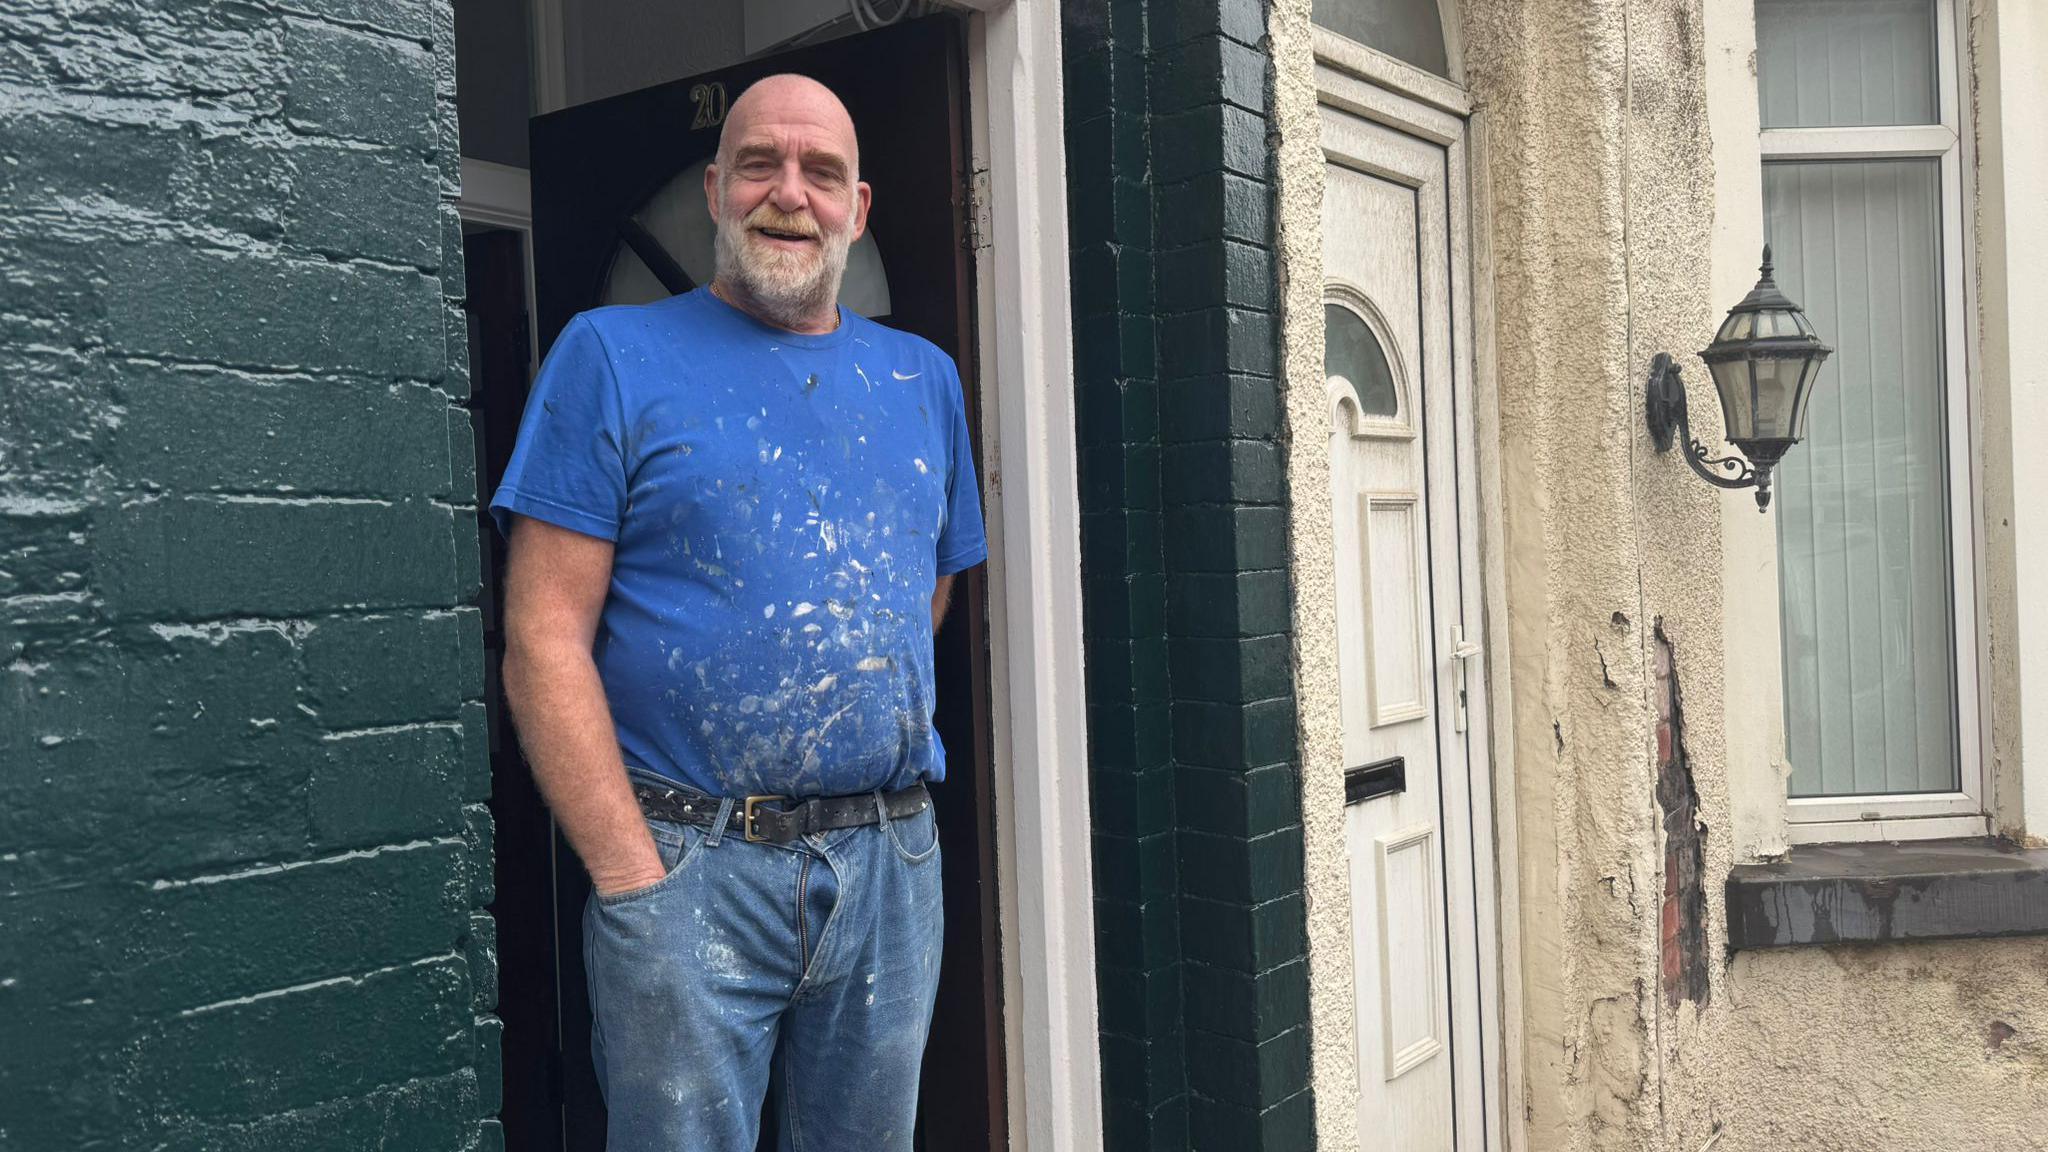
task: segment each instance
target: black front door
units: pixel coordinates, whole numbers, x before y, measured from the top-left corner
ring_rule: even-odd
[[[648,301],[694,288],[711,277],[711,226],[701,184],[729,104],[755,79],[785,70],[814,76],[840,94],[860,131],[862,177],[875,189],[868,234],[851,252],[842,303],[880,322],[924,336],[953,355],[961,370],[970,428],[978,430],[966,200],[965,100],[958,21],[936,17],[732,67],[539,117],[532,122],[532,189],[538,322],[543,350],[577,312],[600,304]],[[925,1149],[999,1148],[1007,1144],[999,1016],[983,575],[978,569],[963,576],[937,641],[937,723],[952,769],[936,795],[945,871],[945,958],[921,1095],[920,1136]],[[535,1046],[505,1037],[507,1088],[532,1081],[510,1064],[542,1049],[553,1062],[560,1136],[541,1122],[507,1136],[508,1149],[602,1149],[603,1112],[590,1062],[580,926],[588,882],[573,855],[550,831],[501,828],[496,852],[547,860],[548,893],[533,893],[545,923],[500,923],[501,956],[533,956],[515,943],[545,934],[550,972],[505,974],[504,986],[539,989],[556,998],[552,1038]],[[494,764],[501,790],[531,790],[513,750]]]

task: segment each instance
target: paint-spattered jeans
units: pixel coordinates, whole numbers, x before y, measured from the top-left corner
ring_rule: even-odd
[[[938,978],[942,922],[939,854],[931,809],[912,818],[825,833],[788,845],[749,842],[690,825],[649,821],[669,873],[650,887],[588,902],[584,930],[596,1068],[608,1108],[610,1152],[754,1152],[764,1092],[777,1092],[781,1152],[907,1152],[911,1147],[920,1067]]]

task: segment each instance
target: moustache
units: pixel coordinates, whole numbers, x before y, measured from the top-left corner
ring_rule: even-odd
[[[807,214],[797,215],[785,213],[768,204],[762,204],[746,217],[744,224],[749,229],[784,233],[812,239],[820,239],[822,232],[815,220]]]

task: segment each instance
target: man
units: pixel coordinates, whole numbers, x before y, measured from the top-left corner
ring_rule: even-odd
[[[716,224],[716,274],[711,286],[652,305],[595,309],[563,330],[533,388],[516,450],[491,508],[510,536],[504,681],[521,740],[546,800],[594,881],[583,924],[597,1068],[609,1110],[611,1150],[752,1152],[763,1095],[776,1085],[783,1150],[908,1150],[940,956],[940,865],[926,781],[943,777],[944,755],[933,728],[932,641],[954,574],[985,559],[983,529],[956,367],[934,345],[842,311],[835,302],[849,247],[864,231],[870,198],[849,113],[822,84],[789,74],[761,80],[733,103],[705,189]]]

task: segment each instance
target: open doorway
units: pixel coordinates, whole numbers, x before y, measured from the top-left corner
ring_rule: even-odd
[[[863,137],[863,176],[877,187],[871,239],[855,257],[842,298],[854,310],[931,339],[959,362],[972,429],[980,420],[966,191],[969,173],[962,23],[947,15],[871,32],[804,0],[671,6],[576,5],[568,38],[584,52],[608,53],[601,86],[586,75],[584,93],[611,97],[566,108],[526,128],[528,41],[505,34],[509,22],[527,20],[525,0],[464,0],[456,5],[466,192],[465,248],[479,485],[486,501],[506,466],[533,366],[567,318],[588,306],[661,298],[708,278],[709,232],[693,233],[703,212],[701,173],[729,101],[757,76],[788,69],[815,75],[843,94]],[[574,857],[557,838],[520,757],[496,685],[503,541],[482,521],[484,627],[490,682],[498,925],[506,1140],[510,1150],[603,1148],[603,1113],[590,1067],[579,926],[587,884]],[[986,576],[980,569],[964,575],[936,644],[937,724],[953,770],[935,790],[945,860],[945,956],[921,1099],[920,1131],[924,1148],[1002,1147],[1009,1141],[998,955]],[[601,47],[658,41],[675,50],[637,57]],[[487,205],[528,195],[529,216]]]

